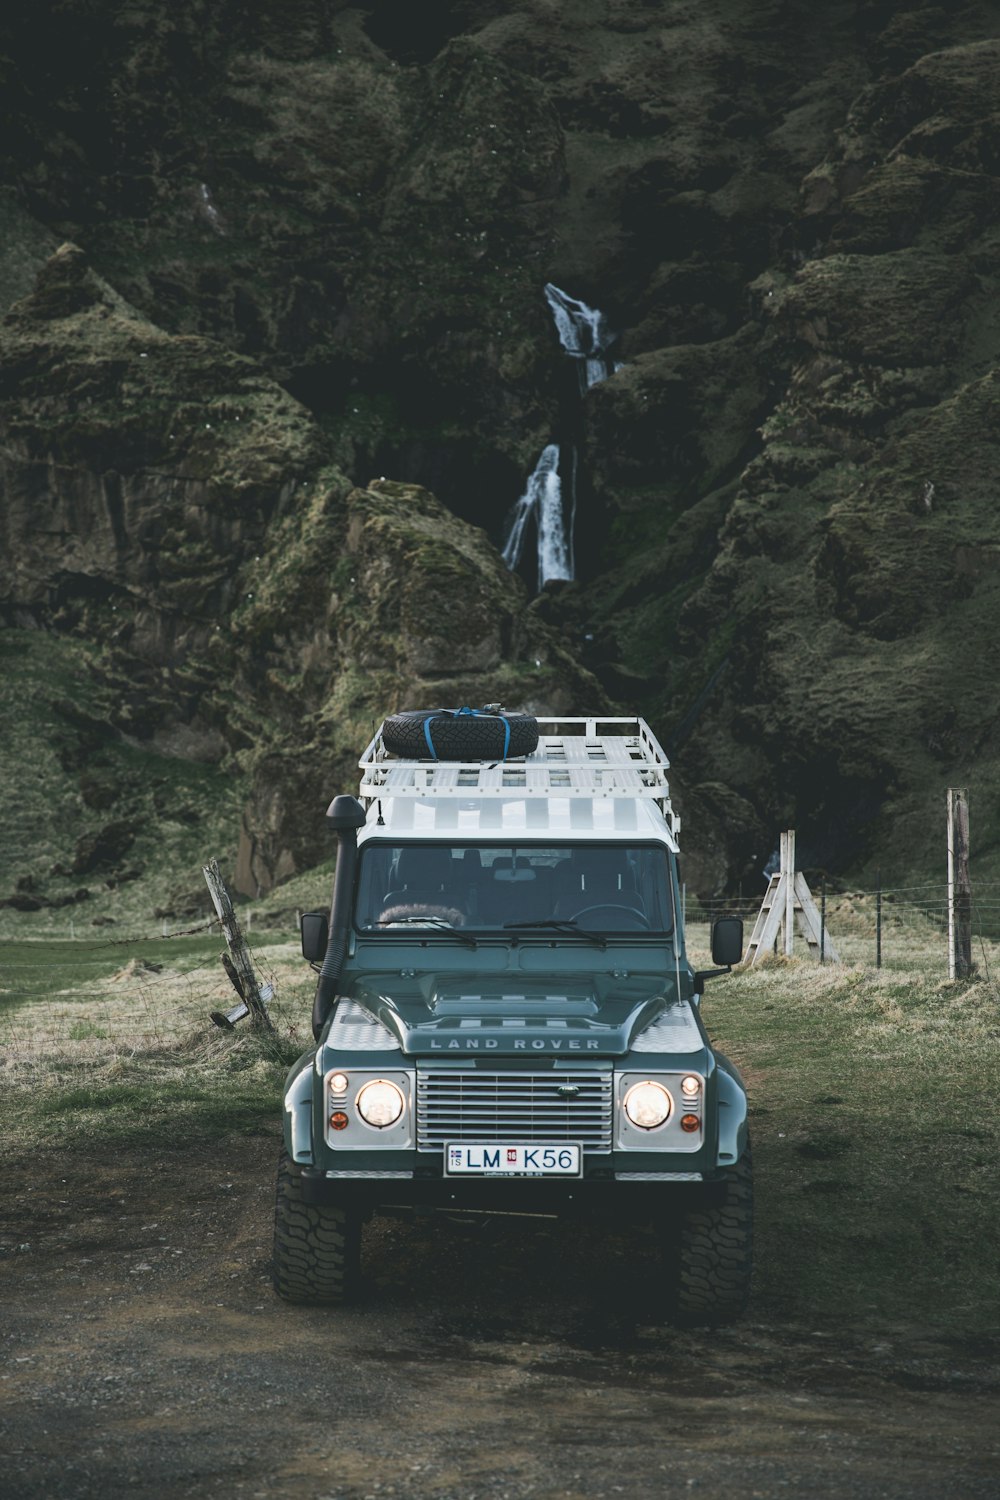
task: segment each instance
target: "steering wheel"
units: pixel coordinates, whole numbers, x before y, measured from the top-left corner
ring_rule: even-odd
[[[614,903],[599,903],[581,909],[574,913],[571,920],[576,921],[583,917],[596,912],[612,912],[620,916],[630,918],[624,925],[626,930],[632,927],[636,927],[646,930],[651,930],[651,925],[645,914],[640,910],[632,906],[621,905]]]

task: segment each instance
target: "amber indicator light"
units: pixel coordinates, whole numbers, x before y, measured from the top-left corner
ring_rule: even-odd
[[[697,1132],[700,1128],[700,1120],[697,1115],[688,1113],[682,1116],[680,1123],[683,1131],[690,1133]]]
[[[349,1122],[348,1115],[343,1111],[333,1111],[330,1117],[330,1124],[333,1130],[342,1130],[347,1127]]]

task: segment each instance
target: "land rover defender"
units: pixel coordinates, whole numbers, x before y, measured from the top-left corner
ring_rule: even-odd
[[[331,909],[302,918],[303,953],[319,969],[311,1047],[290,1071],[284,1098],[284,1146],[278,1172],[274,1250],[274,1287],[290,1301],[336,1303],[349,1299],[358,1279],[362,1224],[374,1213],[416,1206],[450,1211],[597,1216],[652,1222],[662,1235],[676,1315],[690,1321],[720,1322],[738,1316],[747,1301],[751,1263],[752,1178],[745,1089],[735,1066],[713,1050],[699,1014],[704,980],[742,957],[742,924],[720,918],[711,935],[715,970],[695,972],[686,952],[677,865],[679,821],[670,805],[665,753],[641,718],[539,719],[537,747],[516,759],[438,761],[398,756],[387,749],[382,726],[362,755],[360,796],[335,796],[326,817],[339,845]]]

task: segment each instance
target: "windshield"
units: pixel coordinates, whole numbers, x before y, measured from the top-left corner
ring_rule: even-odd
[[[544,933],[546,923],[554,923],[553,931],[572,932],[571,921],[583,932],[630,933],[650,931],[662,935],[673,929],[668,853],[662,845],[631,846],[574,844],[565,846],[371,843],[361,849],[355,926],[361,931],[381,932],[414,930],[424,918],[428,928],[460,927],[477,931]]]

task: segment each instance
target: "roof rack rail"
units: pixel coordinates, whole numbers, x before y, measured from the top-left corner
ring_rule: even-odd
[[[382,798],[648,798],[656,800],[676,835],[680,821],[670,806],[667,757],[645,720],[637,717],[591,716],[584,717],[538,717],[539,741],[533,753],[504,761],[440,761],[397,757],[384,748],[381,725],[359,760],[362,777],[360,795],[367,802]]]

